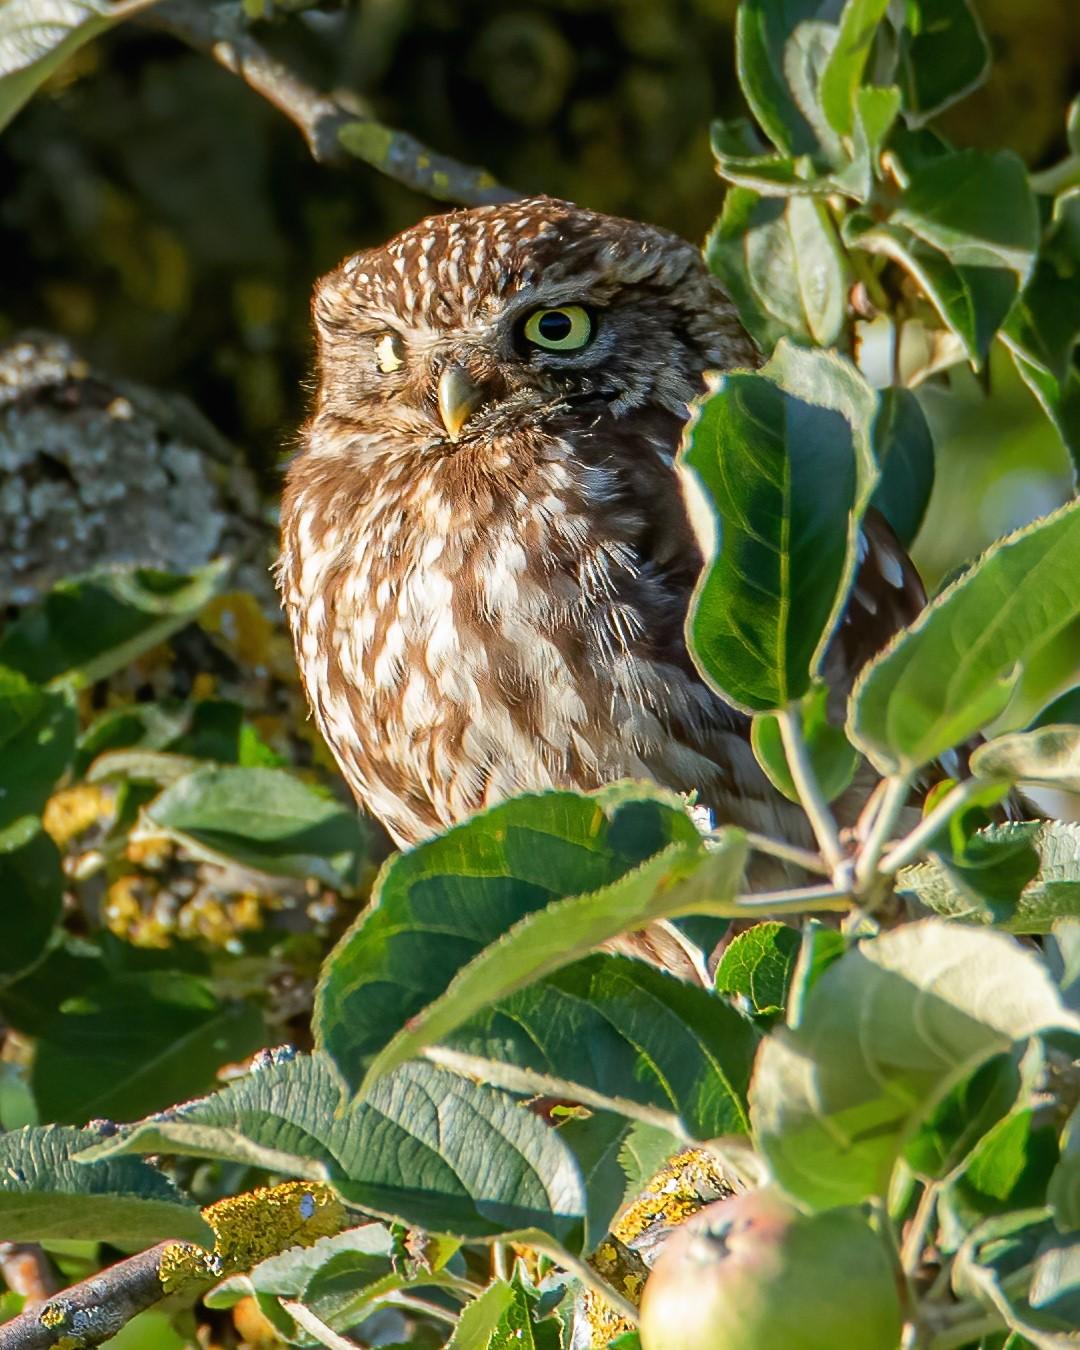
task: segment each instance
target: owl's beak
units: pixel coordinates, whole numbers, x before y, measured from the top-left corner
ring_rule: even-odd
[[[437,400],[440,416],[451,442],[456,442],[466,421],[483,400],[484,394],[462,366],[452,364],[444,367],[439,377],[437,391]]]

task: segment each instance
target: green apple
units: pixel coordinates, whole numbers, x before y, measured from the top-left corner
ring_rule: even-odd
[[[640,1311],[640,1334],[643,1350],[897,1350],[902,1324],[898,1286],[888,1249],[858,1208],[842,1208],[805,1216],[773,1188],[763,1188],[710,1204],[670,1236],[645,1286]]]

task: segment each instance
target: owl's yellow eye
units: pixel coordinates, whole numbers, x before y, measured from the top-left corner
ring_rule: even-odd
[[[404,346],[399,336],[395,333],[387,332],[378,338],[374,345],[376,363],[380,371],[389,374],[401,368],[404,364]]]
[[[531,343],[543,349],[556,352],[573,351],[585,347],[591,340],[593,333],[592,318],[582,306],[568,305],[560,307],[538,309],[528,316],[522,329],[525,338]]]

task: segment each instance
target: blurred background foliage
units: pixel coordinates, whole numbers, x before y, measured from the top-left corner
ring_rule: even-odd
[[[297,129],[235,77],[166,35],[129,22],[80,50],[0,137],[0,339],[30,326],[66,335],[95,367],[187,395],[220,432],[240,446],[269,499],[307,397],[308,303],[312,281],[350,250],[382,240],[433,208],[432,203],[361,164],[331,169],[314,163]],[[696,240],[713,224],[722,196],[707,141],[710,118],[743,112],[733,68],[735,0],[379,0],[289,13],[305,6],[250,0],[245,7],[260,39],[314,84],[466,162],[483,164],[507,185],[576,199],[593,207],[656,221]],[[975,382],[953,372],[966,397],[959,403],[926,395],[938,436],[941,478],[935,506],[916,553],[933,581],[989,539],[1061,497],[1064,463],[1055,436],[1004,362],[990,372],[991,402]],[[939,118],[940,129],[958,145],[1016,149],[1033,169],[1059,160],[1065,148],[1063,110],[1080,82],[1080,29],[1073,0],[981,0],[979,10],[994,53],[990,80]]]

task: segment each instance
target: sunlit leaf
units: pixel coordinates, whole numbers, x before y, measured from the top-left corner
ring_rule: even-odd
[[[699,502],[692,514],[708,562],[693,596],[688,623],[696,663],[714,688],[745,711],[769,711],[785,707],[808,692],[844,602],[855,565],[858,524],[877,477],[868,436],[877,400],[858,372],[833,354],[806,350],[784,342],[762,373],[725,375],[693,415],[680,458],[687,485]]]
[[[585,1195],[577,1165],[556,1131],[509,1096],[425,1064],[408,1064],[376,1085],[365,1101],[346,1106],[333,1068],[322,1057],[296,1057],[268,1065],[214,1095],[159,1114],[84,1156],[91,1160],[131,1153],[173,1153],[228,1159],[300,1178],[329,1181],[348,1205],[432,1230],[479,1237],[536,1226],[558,1239],[577,1230],[585,1209]]]
[[[39,604],[27,608],[6,628],[0,641],[0,663],[16,669],[33,681],[78,690],[114,672],[188,623],[220,588],[230,565],[224,561],[214,562],[186,577],[143,568],[110,571],[58,583]]]
[[[1039,959],[1005,935],[930,920],[907,925],[860,944],[828,968],[806,998],[798,1028],[776,1027],[762,1046],[750,1094],[755,1137],[782,1187],[805,1204],[819,1209],[885,1193],[894,1162],[914,1130],[951,1086],[976,1070],[986,1060],[1037,1033],[1059,1027],[1080,1030],[1080,1022],[1064,1008],[1059,993]]]
[[[164,1175],[134,1157],[111,1159],[84,1165],[71,1159],[102,1140],[104,1131],[96,1127],[81,1129],[51,1125],[25,1128],[0,1135],[0,1229],[6,1241],[88,1240],[140,1247],[171,1237],[214,1246],[213,1234],[193,1203],[182,1196]]]
[[[0,129],[12,118],[47,78],[57,70],[80,47],[119,21],[153,4],[155,0],[61,0],[6,0],[0,7]]]
[[[316,1042],[330,1053],[347,1081],[365,1090],[379,1076],[442,1039],[481,1009],[588,953],[605,940],[659,919],[700,912],[730,915],[746,857],[740,832],[730,831],[705,851],[698,836],[686,840],[687,817],[663,798],[634,797],[641,785],[629,785],[585,797],[561,794],[515,799],[393,861],[384,873],[375,902],[329,958],[316,998]]]
[[[929,604],[920,617],[863,670],[855,685],[849,715],[848,734],[883,772],[913,771],[974,734],[1004,710],[1025,663],[1039,647],[1080,613],[1080,507],[1075,502],[992,546],[981,559]]]
[[[981,881],[976,867],[957,867],[937,858],[901,870],[896,880],[899,891],[912,895],[936,913],[970,922],[993,925],[1015,933],[1049,933],[1058,919],[1080,917],[1080,826],[1071,822],[1012,822],[990,826],[978,832],[972,842],[985,845],[985,876]],[[1009,872],[1018,867],[1015,883]]]
[[[453,1032],[444,1044],[451,1051],[475,1061],[475,1071],[487,1081],[513,1088],[518,1086],[514,1070],[525,1070],[558,1083],[558,1087],[544,1085],[544,1091],[615,1111],[641,1104],[671,1114],[683,1124],[680,1133],[702,1140],[747,1130],[745,1095],[758,1035],[748,1022],[717,997],[639,961],[617,956],[593,955],[487,1007]],[[527,1074],[520,1085],[527,1090]]]
[[[743,997],[754,1012],[760,1015],[773,1015],[783,1011],[801,941],[799,930],[778,922],[769,922],[755,925],[736,936],[725,949],[715,973],[715,986],[718,992]]]
[[[370,842],[369,830],[356,813],[335,799],[311,787],[284,770],[257,767],[223,766],[200,768],[179,778],[146,808],[141,828],[145,834],[166,833],[201,855],[234,862],[272,874],[316,878],[340,890],[355,885]]]

